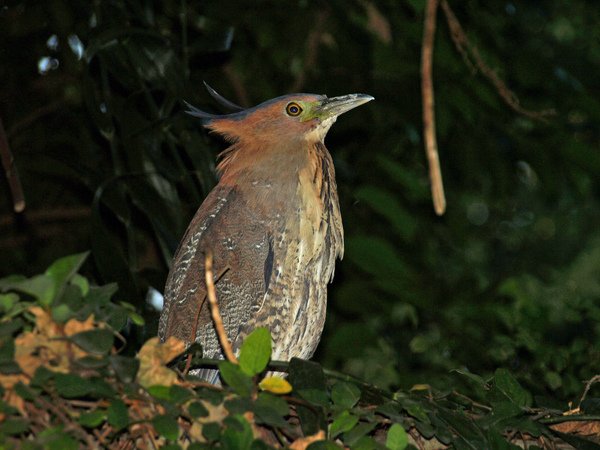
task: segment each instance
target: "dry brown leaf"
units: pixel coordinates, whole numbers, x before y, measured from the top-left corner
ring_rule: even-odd
[[[165,366],[173,359],[184,351],[186,343],[172,336],[170,336],[165,343],[161,343],[158,338],[153,338],[147,341],[140,350],[138,357],[140,362],[140,366],[137,377],[138,382],[146,388],[155,385],[159,385],[170,386],[174,384],[179,384],[176,373]]]
[[[552,425],[549,427],[561,433],[569,434],[573,434],[584,437],[595,437],[600,436],[600,421],[570,421]]]
[[[36,318],[36,324],[35,329],[41,334],[48,337],[56,337],[61,335],[61,331],[60,327],[52,318],[49,312],[38,306],[33,306],[28,309]]]
[[[78,333],[91,330],[95,328],[94,325],[94,316],[90,315],[85,321],[79,321],[75,319],[70,319],[64,326],[64,334],[67,336],[71,336]]]
[[[304,450],[311,444],[318,441],[325,440],[325,433],[322,429],[319,432],[313,435],[297,439],[288,447],[292,450]]]

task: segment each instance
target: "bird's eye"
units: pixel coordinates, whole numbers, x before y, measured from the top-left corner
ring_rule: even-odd
[[[297,103],[293,102],[290,102],[286,107],[286,113],[290,116],[294,117],[299,115],[303,110]]]

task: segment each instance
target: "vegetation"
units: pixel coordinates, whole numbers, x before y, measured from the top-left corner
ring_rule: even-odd
[[[519,437],[541,447],[561,436],[577,448],[596,448],[572,422],[550,429],[549,423],[574,418],[560,413],[581,406],[579,418],[594,431],[597,386],[585,383],[599,373],[600,316],[599,153],[600,108],[597,75],[600,71],[599,10],[592,0],[520,2],[490,1],[449,2],[472,47],[457,49],[442,7],[439,11],[433,65],[438,143],[448,205],[446,214],[439,218],[432,211],[421,131],[420,58],[425,0],[273,3],[164,1],[159,4],[129,0],[89,3],[53,0],[45,2],[8,2],[0,10],[0,132],[14,156],[26,202],[24,212],[14,213],[8,182],[0,199],[0,274],[1,340],[0,376],[5,389],[0,417],[0,431],[7,444],[28,440],[35,449],[103,445],[187,445],[196,438],[230,447],[287,445],[323,430],[330,445],[403,448],[405,436],[435,438],[430,448],[511,448]],[[171,257],[191,216],[214,183],[214,159],[223,145],[183,113],[182,99],[210,110],[212,103],[201,87],[204,80],[236,102],[247,106],[284,93],[299,91],[340,95],[357,91],[374,95],[376,101],[340,119],[326,139],[335,161],[346,235],[346,253],[331,287],[326,330],[314,362],[290,363],[291,395],[260,390],[263,367],[250,374],[231,367],[223,391],[199,386],[163,366],[179,352],[147,343],[156,333],[157,312],[145,301],[149,288],[162,290]],[[479,57],[515,95],[510,107],[478,63]],[[144,351],[152,356],[161,389],[142,381]],[[265,360],[268,350],[260,346],[246,354]],[[523,111],[556,110],[555,116],[524,115]],[[67,353],[54,361],[46,352]],[[91,250],[87,263],[79,252]]]
[[[44,449],[110,448],[177,449],[225,448],[233,450],[289,447],[295,449],[337,449],[339,444],[356,449],[386,449],[425,448],[515,448],[507,440],[538,448],[555,437],[546,423],[572,426],[590,417],[566,418],[559,411],[532,406],[533,398],[506,369],[498,369],[488,381],[467,372],[456,372],[470,382],[476,397],[471,398],[455,390],[438,391],[427,385],[414,386],[410,392],[390,392],[342,374],[324,370],[318,363],[294,359],[288,363],[271,362],[270,368],[288,371],[288,381],[279,375],[265,374],[271,356],[271,336],[266,328],[258,328],[243,342],[238,361],[215,361],[226,387],[212,385],[165,366],[184,352],[184,343],[171,337],[162,345],[155,336],[143,345],[135,357],[121,355],[125,343],[118,332],[127,326],[141,326],[142,320],[129,304],[111,302],[115,285],[96,287],[77,272],[86,257],[85,253],[59,259],[42,274],[32,278],[10,277],[0,280],[0,304],[4,319],[0,327],[0,385],[3,398],[0,402],[0,441],[5,448]],[[574,445],[587,442],[568,434],[564,439]],[[592,412],[597,406],[593,401],[589,406]],[[560,425],[553,430],[560,435]]]

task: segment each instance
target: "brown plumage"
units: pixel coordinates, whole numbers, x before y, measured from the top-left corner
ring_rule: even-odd
[[[259,325],[269,327],[273,340],[273,359],[286,360],[292,357],[310,358],[318,344],[325,320],[326,304],[326,284],[333,278],[335,259],[343,256],[343,233],[332,159],[323,142],[325,135],[339,114],[371,100],[370,96],[356,94],[334,98],[310,94],[295,94],[274,99],[253,108],[222,116],[214,116],[192,108],[191,114],[205,119],[205,126],[233,144],[222,153],[218,171],[221,179],[200,207],[182,239],[166,283],[164,307],[160,318],[159,335],[162,340],[174,335],[189,344],[195,340],[201,343],[205,357],[223,357],[209,312],[204,279],[204,256],[208,250],[213,253],[215,274],[223,274],[216,282],[218,301],[225,328],[234,350],[238,350],[244,337]],[[201,370],[196,373],[212,382],[216,381],[216,371]]]

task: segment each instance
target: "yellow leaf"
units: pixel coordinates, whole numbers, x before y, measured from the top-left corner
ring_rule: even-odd
[[[431,386],[427,384],[414,384],[410,389],[410,391],[422,391],[427,390],[427,391],[431,390]]]
[[[186,343],[172,336],[170,336],[165,343],[161,343],[158,338],[153,338],[147,341],[140,350],[138,357],[140,363],[140,367],[137,376],[138,382],[145,388],[155,385],[159,385],[170,386],[178,383],[176,373],[165,366],[173,359],[184,351]]]
[[[290,383],[286,380],[280,377],[276,376],[267,376],[259,383],[259,387],[263,390],[276,394],[286,394],[292,391],[292,387]]]

